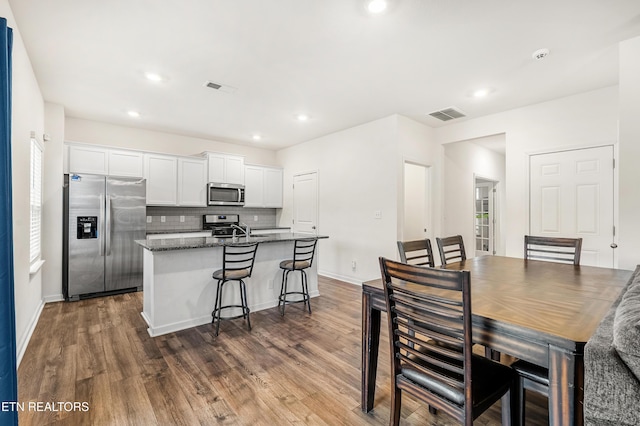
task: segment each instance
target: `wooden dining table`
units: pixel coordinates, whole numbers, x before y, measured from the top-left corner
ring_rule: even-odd
[[[632,271],[555,263],[497,256],[481,256],[445,266],[452,270],[467,270],[471,272],[473,341],[486,347],[549,369],[549,424],[554,425],[583,425],[582,401],[584,374],[583,354],[585,345],[631,276]],[[361,407],[366,413],[373,408],[380,336],[381,313],[386,311],[382,279],[375,279],[362,284],[362,360]]]

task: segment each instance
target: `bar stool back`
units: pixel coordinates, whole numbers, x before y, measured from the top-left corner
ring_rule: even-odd
[[[216,324],[215,335],[217,336],[219,332],[220,321],[225,320],[243,317],[247,320],[248,331],[252,330],[249,316],[250,312],[247,301],[245,279],[251,276],[258,244],[256,243],[248,243],[230,246],[223,246],[223,267],[212,274],[212,277],[217,280],[217,289],[214,309],[212,313],[212,323]],[[235,281],[239,283],[241,300],[240,304],[222,306],[222,301],[224,284],[230,281]],[[222,310],[229,308],[241,308],[243,314],[231,317],[221,317]]]
[[[283,271],[283,275],[278,307],[281,307],[281,315],[284,315],[285,307],[286,304],[303,302],[307,309],[311,313],[310,299],[308,287],[308,283],[305,269],[311,267],[313,262],[317,240],[314,238],[295,240],[294,247],[293,259],[285,260],[280,263],[280,267]],[[287,287],[288,279],[288,274],[293,271],[301,271],[301,291],[288,291]],[[302,295],[302,299],[298,300],[288,300],[286,296],[295,295],[293,294]]]

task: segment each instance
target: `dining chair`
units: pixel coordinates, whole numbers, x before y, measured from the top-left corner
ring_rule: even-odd
[[[423,266],[434,267],[434,261],[432,247],[430,240],[428,239],[424,239],[411,241],[397,241],[398,248],[401,262],[411,264]]]
[[[303,308],[307,306],[309,314],[311,314],[311,308],[307,277],[305,269],[312,267],[317,242],[317,238],[307,238],[294,241],[293,258],[280,262],[280,267],[283,271],[280,294],[278,298],[278,307],[281,307],[281,315],[284,316],[286,304],[304,302]],[[291,291],[287,289],[289,272],[300,271],[301,275],[301,287],[300,291]],[[297,300],[292,300],[287,297],[295,294],[303,297]]]
[[[578,266],[580,261],[582,238],[561,238],[533,236],[524,235],[524,259],[541,260],[569,263]],[[518,411],[521,417],[520,424],[524,424],[526,394],[526,390],[532,391],[547,397],[549,397],[549,386],[548,369],[530,363],[522,360],[518,360],[511,365],[518,375],[518,384],[519,392]]]
[[[436,238],[439,252],[442,265],[444,266],[454,262],[457,262],[466,260],[466,254],[463,239],[461,235],[454,236],[442,238]]]
[[[582,242],[582,238],[562,238],[535,236],[524,235],[524,258],[526,259],[551,261],[569,263],[576,265],[580,265],[580,261]]]
[[[247,243],[223,247],[223,264],[222,268],[213,272],[212,277],[217,280],[217,285],[214,309],[212,313],[212,323],[215,323],[215,336],[219,335],[219,328],[221,320],[228,320],[243,317],[247,322],[247,328],[251,332],[250,311],[247,300],[245,279],[251,276],[258,244],[256,243]],[[234,281],[238,282],[240,290],[240,304],[228,305],[222,305],[223,293],[224,285],[230,281]],[[222,317],[222,311],[231,308],[241,308],[242,314],[230,317]]]
[[[393,261],[380,257],[379,259],[385,294],[390,341],[392,377],[390,425],[398,425],[400,417],[402,393],[407,393],[438,410],[446,413],[467,426],[471,426],[474,419],[502,398],[502,424],[512,424],[518,417],[514,409],[518,400],[515,374],[510,367],[472,353],[472,322],[470,276],[469,271],[456,271],[416,266]]]

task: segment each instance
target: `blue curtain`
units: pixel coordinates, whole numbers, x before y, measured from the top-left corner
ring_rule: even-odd
[[[6,18],[0,18],[0,403],[9,403],[17,401],[17,376],[15,322],[14,288],[13,245],[12,218],[12,183],[11,160],[11,71],[12,67],[11,56],[13,38],[12,29],[8,28]],[[0,424],[5,425],[18,424],[17,411],[9,409],[0,410]]]

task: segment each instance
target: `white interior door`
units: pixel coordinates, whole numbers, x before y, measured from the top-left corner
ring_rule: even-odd
[[[409,241],[428,238],[430,233],[429,224],[430,220],[429,207],[429,171],[426,166],[405,162],[404,165],[404,210],[403,233],[402,240]]]
[[[317,172],[301,174],[293,176],[293,228],[294,232],[302,233],[317,234],[318,228],[318,197]]]
[[[530,234],[543,236],[583,238],[581,264],[612,268],[614,264],[614,250],[611,246],[614,241],[614,177],[613,146],[600,147],[567,151],[530,156]]]

